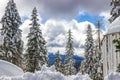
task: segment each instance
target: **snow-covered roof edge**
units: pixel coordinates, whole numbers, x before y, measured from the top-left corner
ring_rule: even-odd
[[[108,34],[120,32],[120,16],[114,20],[108,27],[106,35]]]

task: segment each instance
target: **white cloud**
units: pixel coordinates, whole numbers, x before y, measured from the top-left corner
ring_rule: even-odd
[[[84,51],[84,46],[86,37],[86,33],[87,25],[90,24],[94,32],[96,30],[95,26],[91,23],[87,21],[83,22],[78,22],[75,20],[69,21],[63,20],[59,20],[49,19],[51,20],[46,20],[48,21],[44,24],[41,24],[41,27],[40,27],[47,42],[47,44],[48,52],[52,52],[53,53],[57,52],[57,50],[61,50],[60,51],[63,55],[65,52],[66,40],[67,36],[67,32],[70,28],[71,29],[73,37],[75,50],[75,54],[78,55],[82,55],[83,57]],[[26,20],[20,28],[21,30],[22,28],[23,34],[23,42],[24,40],[26,44],[27,41],[26,40],[26,37],[29,31],[29,25],[27,25],[31,22],[28,20]],[[98,38],[96,37],[98,36],[94,35],[94,39]]]
[[[99,16],[104,17],[104,23],[103,23],[105,27],[106,31],[109,24],[110,24],[108,20],[110,19],[111,15],[110,16],[110,11],[103,11],[105,12],[101,12],[99,15]]]
[[[0,20],[1,18],[2,17],[4,12],[5,12],[5,8],[7,4],[7,1],[9,0],[0,0]]]
[[[101,11],[100,16],[103,16],[105,21],[109,21],[108,20],[110,17],[110,11],[105,11],[103,12],[102,13]]]
[[[105,26],[108,26],[109,22],[108,20],[110,19],[111,15],[110,16],[110,11],[106,11],[102,12],[98,15],[105,18],[104,19]]]
[[[29,20],[28,20],[24,21],[24,22],[20,27],[20,28],[22,31],[22,40],[24,41],[24,45],[26,46],[27,42],[27,38],[26,38],[29,32],[29,30],[30,26],[28,25],[32,22]],[[25,48],[27,47],[23,47]]]
[[[36,5],[37,7],[37,8],[41,14],[42,17],[47,16],[52,17],[57,15],[57,12],[60,15],[62,15],[64,17],[69,17],[77,14],[82,15],[84,14],[84,11],[93,12],[93,14],[96,10],[96,12],[100,12],[108,9],[107,4],[110,2],[107,0],[101,0],[103,1],[97,0],[91,0],[89,5],[87,0],[81,0],[83,1],[77,0],[60,0],[57,2],[58,0],[53,0],[49,1],[45,0],[15,0],[15,1],[17,5],[18,11],[21,14],[19,15],[23,17],[25,16],[30,17],[32,10]],[[83,22],[78,22],[75,20],[68,20],[70,21],[63,20],[59,19],[61,20],[48,19],[43,25],[42,23],[40,28],[42,29],[43,35],[45,38],[47,42],[48,51],[51,52],[55,52],[59,49],[61,53],[65,53],[65,48],[64,48],[66,44],[67,31],[70,29],[72,30],[73,40],[74,38],[75,53],[78,55],[83,55],[84,51],[83,46],[85,42],[86,36],[86,29],[88,24],[91,24],[93,30],[95,30],[95,26],[91,23],[87,21]],[[20,28],[23,32],[22,31],[23,40],[25,43],[26,45],[27,41],[26,36],[28,35],[30,26],[29,25],[31,21],[29,20],[25,20],[23,24],[22,24]],[[0,0],[0,19],[3,14],[4,14],[5,8],[7,4],[8,0]],[[106,19],[108,18],[108,14],[105,12],[104,12],[99,15],[101,16],[105,16],[105,20]],[[57,6],[57,7],[54,11],[54,8],[52,6],[53,3],[53,6]],[[76,2],[79,2],[81,3],[77,3],[77,5],[76,6]],[[42,18],[40,16],[40,22]],[[60,3],[64,3],[64,4],[60,4]],[[94,36],[94,38],[98,38],[96,37]],[[92,4],[96,4],[97,5],[94,5]],[[106,6],[105,7],[105,8],[102,7]],[[101,7],[100,8],[100,9],[97,8]],[[59,17],[61,17],[60,16],[56,16]],[[50,5],[45,5],[48,4]],[[63,2],[65,1],[65,3]],[[56,3],[58,4],[55,4]],[[103,3],[105,4],[102,4]],[[81,10],[83,11],[80,11]],[[60,11],[62,12],[59,12]],[[63,15],[64,14],[66,15]]]

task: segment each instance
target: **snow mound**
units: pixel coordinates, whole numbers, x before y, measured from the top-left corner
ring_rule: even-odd
[[[68,76],[67,75],[66,80],[93,80],[89,78],[89,75],[85,74],[87,75],[81,75],[83,74],[79,73],[76,75]]]
[[[120,80],[120,73],[114,72],[112,73],[110,73],[106,78],[105,76],[105,80]]]
[[[116,20],[112,22],[108,27],[107,34],[118,32],[120,32],[120,15],[119,17],[115,19]]]
[[[0,60],[0,76],[15,76],[22,75],[23,74],[23,70],[18,67],[15,65],[6,61]],[[1,80],[1,79],[0,78],[0,80]]]
[[[24,73],[24,74],[20,76],[17,76],[13,77],[15,76],[11,77],[6,77],[4,76],[0,77],[0,80],[91,80],[88,75],[83,75],[79,74],[70,76],[65,76],[59,72],[56,71],[54,66],[50,67],[46,67],[46,65],[44,65],[41,70],[42,71],[37,71],[34,73],[28,73],[30,72]]]

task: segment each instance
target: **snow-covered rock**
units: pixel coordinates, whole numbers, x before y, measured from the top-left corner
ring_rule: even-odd
[[[107,34],[113,33],[120,32],[120,16],[114,20],[108,27]]]
[[[0,76],[15,76],[22,75],[23,74],[23,70],[15,65],[6,61],[0,60]]]
[[[30,73],[28,72],[23,74],[19,76],[14,76],[10,77],[9,75],[9,77],[3,76],[0,77],[0,80],[91,80],[88,75],[83,75],[79,74],[70,76],[65,76],[59,72],[56,71],[54,66],[50,67],[46,67],[46,65],[43,66],[41,71],[37,71],[34,73]]]
[[[120,73],[114,72],[112,73],[111,73],[107,76],[106,76],[104,80],[120,80]]]

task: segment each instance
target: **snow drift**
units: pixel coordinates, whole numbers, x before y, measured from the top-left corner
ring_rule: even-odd
[[[76,75],[69,76],[65,76],[59,72],[56,71],[54,66],[50,67],[46,67],[46,65],[44,65],[41,70],[42,71],[36,71],[35,73],[31,73],[27,72],[26,73],[19,72],[22,70],[19,71],[18,67],[17,70],[18,68],[18,72],[17,72],[15,68],[14,69],[12,68],[8,68],[13,70],[10,71],[13,71],[13,73],[11,72],[12,75],[14,73],[15,70],[16,72],[17,73],[23,74],[21,75],[17,76],[19,75],[15,76],[2,76],[1,75],[0,80],[69,80],[67,79],[72,80],[91,80],[88,75],[81,75],[80,73]],[[5,71],[4,75],[6,73]],[[8,66],[3,66],[6,67]],[[10,75],[9,73],[8,75]]]
[[[0,60],[0,76],[15,76],[22,75],[23,74],[23,70],[18,67],[15,65],[6,61]]]
[[[120,80],[120,73],[116,72],[112,72],[114,73],[110,73],[107,77],[106,75],[105,80]]]

